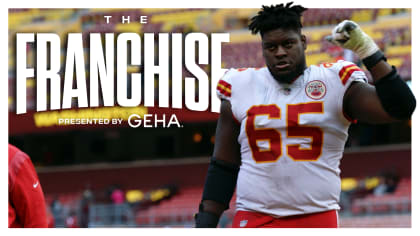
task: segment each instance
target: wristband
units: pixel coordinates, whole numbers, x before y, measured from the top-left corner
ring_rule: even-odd
[[[378,50],[378,51],[362,60],[363,63],[366,67],[369,70],[377,64],[382,60],[386,61],[387,60],[385,56],[381,50]]]

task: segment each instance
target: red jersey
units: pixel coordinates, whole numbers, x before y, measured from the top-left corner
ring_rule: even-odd
[[[8,208],[9,228],[19,227],[32,228],[41,228],[48,227],[46,205],[43,192],[39,180],[29,156],[14,146],[9,144],[8,148],[9,156],[8,168],[9,176],[9,197]]]

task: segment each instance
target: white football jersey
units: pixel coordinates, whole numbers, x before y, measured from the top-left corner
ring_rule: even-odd
[[[241,148],[241,163],[237,186],[237,210],[265,213],[277,217],[319,212],[340,208],[338,204],[341,185],[339,165],[347,138],[350,120],[346,118],[342,108],[344,94],[346,90],[353,81],[367,82],[366,76],[362,70],[352,63],[344,61],[339,62],[307,67],[303,74],[291,84],[283,84],[276,81],[267,68],[230,69],[219,82],[217,88],[217,93],[219,97],[230,101],[234,117],[240,124],[241,130],[238,138]]]

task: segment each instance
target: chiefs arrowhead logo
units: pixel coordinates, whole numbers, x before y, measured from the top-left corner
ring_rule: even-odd
[[[313,81],[312,81],[307,84],[305,90],[307,96],[315,100],[319,100],[323,98],[325,96],[326,92],[326,88],[325,84],[321,81],[317,80]]]

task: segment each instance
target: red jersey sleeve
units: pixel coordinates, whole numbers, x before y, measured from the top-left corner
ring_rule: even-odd
[[[44,196],[39,180],[34,167],[29,157],[23,152],[12,146],[12,151],[9,145],[9,227],[41,228],[48,227],[46,207]]]

